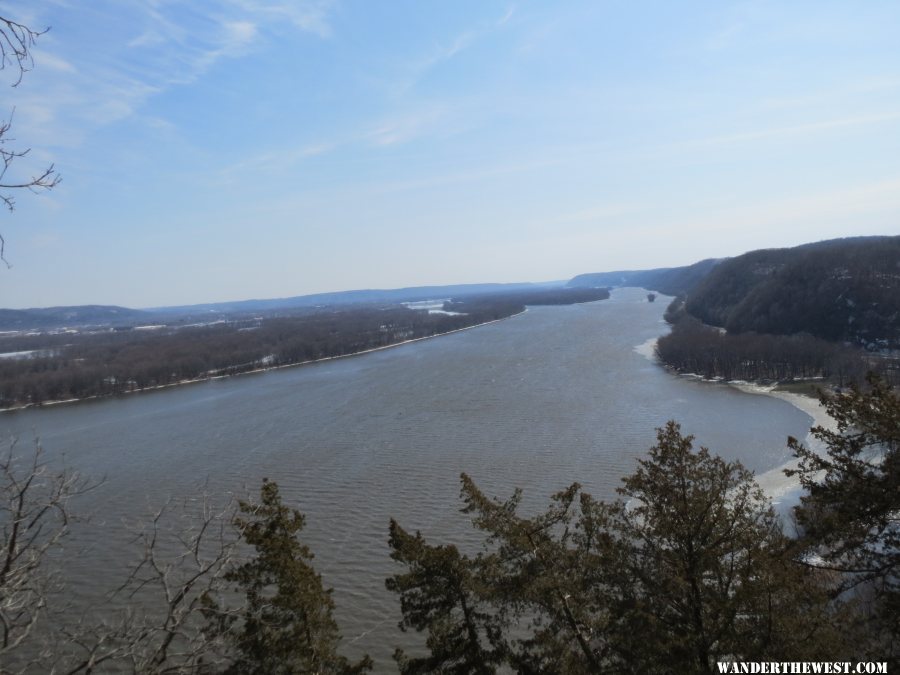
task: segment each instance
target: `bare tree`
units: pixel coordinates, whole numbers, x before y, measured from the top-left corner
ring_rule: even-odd
[[[66,603],[67,588],[56,562],[61,562],[62,544],[74,519],[69,500],[101,485],[70,471],[53,471],[43,459],[39,444],[31,454],[20,452],[15,442],[10,442],[0,462],[0,674],[40,672],[62,675],[97,672],[168,673],[218,672],[230,663],[231,656],[221,634],[206,627],[233,620],[224,601],[229,586],[224,576],[237,557],[242,532],[232,524],[237,505],[232,499],[219,509],[204,489],[198,498],[176,505],[168,503],[135,526],[136,562],[127,569],[124,581],[103,599],[99,613],[86,606],[75,610]]]
[[[123,641],[123,660],[131,671],[145,673],[191,673],[205,671],[227,662],[225,646],[220,638],[205,629],[212,616],[223,612],[221,598],[227,586],[224,576],[235,559],[241,535],[232,525],[236,506],[232,499],[222,508],[214,508],[211,496],[204,490],[198,502],[183,504],[173,511],[171,503],[158,510],[137,536],[143,554],[113,598],[122,599],[130,607],[120,625]],[[133,607],[149,607],[146,612],[136,612]]]
[[[12,86],[17,86],[26,72],[33,68],[33,58],[31,52],[37,38],[49,30],[36,31],[25,25],[0,16],[0,68],[13,67],[18,70],[18,77]]]
[[[219,600],[226,586],[223,575],[233,560],[240,537],[230,525],[235,506],[231,501],[222,509],[213,509],[211,499],[204,492],[198,509],[188,502],[175,508],[169,502],[153,514],[149,522],[139,526],[135,540],[141,554],[122,584],[108,596],[103,618],[88,617],[79,624],[59,627],[54,653],[45,653],[41,664],[47,672],[69,675],[101,671],[155,674],[220,672],[229,662],[222,639],[204,629],[212,615],[218,613]]]
[[[0,122],[0,199],[11,212],[14,208],[15,202],[14,194],[21,189],[33,192],[51,189],[58,185],[61,179],[53,164],[34,174],[17,177],[8,175],[14,163],[28,155],[31,148],[19,149],[10,146],[16,139],[9,137],[13,116],[14,108],[8,118]],[[16,70],[14,87],[21,83],[24,74],[33,68],[33,56],[32,51],[36,39],[49,29],[36,30],[0,15],[0,69],[12,68]],[[6,262],[4,257],[5,239],[0,234],[0,261]]]
[[[69,500],[96,486],[72,471],[51,472],[43,460],[40,447],[37,443],[31,456],[18,455],[15,442],[11,441],[0,459],[0,662],[6,662],[16,650],[29,643],[39,623],[48,612],[48,596],[60,586],[59,578],[48,559],[67,534],[71,520]]]

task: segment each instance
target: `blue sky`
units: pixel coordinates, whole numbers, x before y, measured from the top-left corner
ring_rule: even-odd
[[[0,215],[11,269],[0,269],[0,307],[98,303],[143,307],[364,288],[453,283],[565,279],[582,272],[689,264],[700,259],[842,236],[900,233],[900,3],[892,1],[692,2],[590,2],[297,0],[46,0],[2,3],[0,15],[51,29],[34,48],[35,66],[15,89],[6,69],[0,109],[15,110],[13,135],[18,146],[31,147],[33,167],[54,161],[64,180],[51,194],[19,195],[15,213]]]

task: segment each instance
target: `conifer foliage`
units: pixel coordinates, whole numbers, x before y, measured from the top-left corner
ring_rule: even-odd
[[[726,660],[800,660],[840,653],[841,640],[822,574],[791,561],[790,548],[765,497],[746,468],[693,448],[692,437],[683,435],[674,421],[658,431],[657,443],[619,491],[621,498],[613,502],[597,501],[577,484],[555,495],[548,510],[530,518],[519,513],[520,491],[504,502],[485,496],[468,476],[462,476],[462,498],[476,528],[485,533],[485,549],[475,556],[462,556],[453,547],[429,545],[419,533],[413,538],[393,522],[390,541],[394,557],[410,570],[388,580],[388,588],[400,592],[404,626],[427,632],[431,657],[413,660],[398,654],[403,673],[495,672],[504,667],[523,673],[661,672],[716,672],[716,662]],[[448,641],[448,626],[455,637]]]
[[[870,610],[864,633],[869,637],[872,653],[900,660],[900,393],[876,375],[869,375],[866,389],[855,386],[840,394],[821,396],[822,403],[837,425],[834,430],[818,426],[811,431],[828,452],[821,454],[792,438],[788,442],[800,462],[799,468],[789,473],[798,475],[806,491],[797,514],[809,558],[819,565],[842,573],[840,591],[855,588],[857,597],[871,597]]]
[[[234,521],[245,542],[255,550],[255,555],[231,568],[225,576],[247,600],[234,614],[221,611],[210,612],[216,623],[216,630],[223,631],[236,653],[228,673],[267,675],[293,675],[305,673],[344,674],[367,672],[372,666],[368,656],[353,665],[336,651],[340,637],[337,625],[332,615],[334,608],[331,591],[324,588],[321,577],[310,564],[314,554],[295,536],[304,527],[304,516],[298,511],[283,505],[276,482],[263,480],[259,503],[240,501],[238,515]]]

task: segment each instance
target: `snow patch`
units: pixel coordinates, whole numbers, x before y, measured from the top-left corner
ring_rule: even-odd
[[[784,473],[785,469],[798,469],[799,463],[797,459],[792,458],[783,464],[756,476],[757,482],[770,498],[777,513],[784,518],[788,519],[794,506],[799,504],[803,489],[797,476],[788,477]],[[731,382],[730,384],[747,393],[759,395],[765,395],[784,400],[811,417],[811,426],[820,426],[832,431],[836,430],[836,423],[826,412],[824,406],[817,400],[796,393],[777,391],[773,387],[743,382]],[[827,448],[809,432],[802,441],[804,445],[822,456],[827,452]]]
[[[658,339],[657,337],[653,337],[640,344],[633,347],[633,351],[650,361],[657,362],[656,351]]]

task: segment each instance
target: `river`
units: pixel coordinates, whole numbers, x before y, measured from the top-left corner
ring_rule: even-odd
[[[105,481],[101,487],[72,504],[92,519],[69,540],[68,573],[73,601],[88,604],[107,590],[137,553],[128,542],[129,524],[170,499],[196,495],[201,484],[216,493],[256,491],[263,476],[278,481],[285,502],[305,512],[308,524],[301,537],[316,553],[315,565],[333,591],[346,655],[369,652],[383,671],[395,646],[411,643],[397,628],[398,600],[384,589],[384,578],[395,571],[386,542],[389,517],[433,540],[472,546],[478,538],[459,508],[459,473],[467,471],[488,494],[506,497],[517,485],[526,491],[525,509],[545,504],[551,494],[577,480],[598,497],[612,497],[620,480],[655,440],[655,428],[674,418],[703,445],[760,473],[787,460],[786,436],[804,437],[812,419],[785,401],[670,375],[638,348],[668,330],[662,318],[666,298],[650,303],[640,289],[620,289],[605,301],[561,307],[535,307],[510,319],[461,332],[354,357],[109,399],[0,414],[0,433],[27,445],[37,435],[49,459]]]

